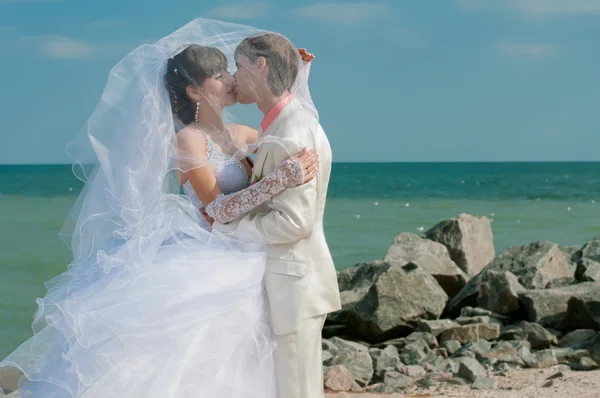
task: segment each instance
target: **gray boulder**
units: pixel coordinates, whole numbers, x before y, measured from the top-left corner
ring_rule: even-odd
[[[452,260],[447,248],[442,244],[426,239],[424,239],[414,234],[405,232],[396,236],[389,248],[384,260],[394,264],[403,265],[413,262],[433,276],[445,292],[451,297],[458,293],[466,283],[470,277],[458,267]]]
[[[336,355],[331,362],[331,366],[341,365],[345,367],[352,375],[358,384],[362,386],[368,385],[373,377],[373,363],[368,348],[364,345],[335,337],[329,340],[332,343],[337,347]]]
[[[519,282],[517,277],[509,271],[497,271],[491,270],[488,272],[484,272],[478,280],[478,291],[477,303],[479,307],[501,314],[507,314],[518,311],[520,307],[519,298],[519,294],[527,291]]]
[[[520,301],[526,312],[528,321],[539,323],[544,326],[561,330],[567,329],[572,329],[576,325],[567,322],[567,314],[568,304],[571,298],[578,297],[588,296],[595,293],[600,297],[600,284],[592,282],[578,284],[559,288],[532,290],[519,294]]]
[[[466,214],[461,214],[456,217],[443,221],[430,229],[425,234],[427,238],[440,243],[447,247],[453,261],[467,274],[471,276],[478,274],[494,257],[495,253],[491,224],[488,218],[484,217],[478,217]]]
[[[384,261],[359,264],[355,270],[349,271],[341,278],[345,280],[341,285],[342,308],[343,318],[349,333],[363,340],[373,343],[382,342],[396,337],[400,337],[414,330],[417,320],[434,320],[439,318],[446,304],[448,296],[433,277],[415,264],[411,263],[402,266]]]

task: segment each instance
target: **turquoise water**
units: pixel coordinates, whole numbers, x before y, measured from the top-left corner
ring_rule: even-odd
[[[444,219],[464,212],[491,217],[497,252],[511,245],[519,245],[543,239],[563,244],[581,244],[600,233],[600,163],[420,163],[374,164],[334,164],[325,221],[325,232],[338,270],[363,261],[382,259],[394,235],[405,231],[419,233]],[[72,174],[69,166],[0,166],[0,280],[2,292],[0,296],[0,358],[31,334],[30,325],[35,308],[35,298],[45,293],[44,282],[64,270],[70,260],[70,252],[56,234],[82,186]]]

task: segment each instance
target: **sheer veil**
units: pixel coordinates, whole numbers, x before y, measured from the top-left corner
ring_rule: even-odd
[[[120,61],[110,72],[107,84],[99,102],[81,133],[68,145],[67,152],[74,161],[73,169],[76,175],[87,183],[59,233],[72,250],[75,257],[70,267],[74,273],[90,271],[90,262],[96,262],[105,270],[119,265],[132,266],[143,260],[140,256],[148,256],[166,238],[194,231],[201,222],[196,209],[190,208],[189,202],[178,196],[179,185],[173,171],[205,166],[199,158],[191,160],[177,149],[175,130],[178,121],[174,119],[164,80],[167,61],[191,43],[218,48],[227,58],[230,71],[235,67],[234,54],[237,45],[245,38],[267,32],[250,27],[206,19],[196,19],[153,45],[144,45],[134,50]],[[302,62],[298,55],[299,73],[292,90],[305,107],[317,114],[307,85],[309,65]],[[249,147],[232,135],[235,150],[227,154],[232,157],[242,158],[255,149]],[[114,247],[115,239],[128,241],[126,256],[104,253],[104,246]],[[225,109],[222,117],[226,123],[238,122],[238,113]],[[264,137],[256,146],[266,143],[280,141],[273,137]]]
[[[147,388],[156,396],[171,396],[176,381],[186,377],[182,367],[204,372],[189,379],[208,380],[202,387],[209,389],[220,379],[219,388],[245,385],[242,378],[269,374],[268,359],[272,349],[268,331],[260,319],[262,300],[249,307],[242,292],[255,291],[259,298],[264,267],[264,245],[259,242],[245,242],[209,232],[199,211],[187,197],[181,195],[177,172],[207,166],[207,161],[190,157],[178,149],[176,130],[181,123],[174,116],[165,82],[168,60],[192,44],[217,48],[226,56],[229,72],[234,72],[236,47],[243,39],[267,32],[252,27],[205,19],[196,19],[154,44],[137,47],[113,67],[99,102],[82,130],[68,146],[67,153],[73,160],[73,172],[86,183],[59,233],[74,253],[68,271],[47,283],[48,293],[38,301],[39,308],[33,323],[34,335],[0,365],[19,367],[29,379],[63,387],[70,394],[41,396],[77,396],[106,375],[118,374],[109,387],[123,396],[145,396]],[[241,309],[235,317],[219,319],[214,332],[219,339],[222,326],[231,329],[227,342],[213,348],[210,338],[195,344],[195,355],[185,343],[210,325],[207,320],[215,319],[214,315],[237,306]],[[295,54],[299,72],[292,89],[302,106],[318,117],[307,84],[309,66]],[[225,158],[240,159],[264,143],[285,144],[279,139],[266,135],[250,147],[232,132]],[[225,123],[243,122],[244,108],[237,105],[222,112]],[[224,354],[234,375],[211,374],[213,360],[224,361]],[[131,376],[126,369],[115,369],[124,357],[137,360],[139,374]],[[237,368],[249,357],[265,365],[241,371]],[[226,351],[229,347],[256,346],[252,354]],[[257,389],[256,395],[212,395],[208,390],[206,396],[272,396],[264,390]],[[146,318],[138,329],[135,319],[141,312]],[[250,332],[235,324],[256,325]],[[159,340],[150,356],[146,348]],[[241,272],[233,267],[241,262],[245,265]],[[127,376],[140,382],[126,384]],[[109,390],[96,396],[110,396]],[[166,338],[172,345],[161,344]]]

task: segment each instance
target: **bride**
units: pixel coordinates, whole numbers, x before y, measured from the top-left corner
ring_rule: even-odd
[[[249,176],[253,167],[248,156],[258,145],[280,145],[274,137],[261,137],[257,130],[235,123],[236,113],[223,110],[235,104],[235,83],[227,70],[238,42],[260,32],[250,27],[198,19],[152,45],[139,46],[112,69],[103,96],[80,135],[68,147],[76,171],[86,183],[60,234],[69,243],[74,257],[68,271],[47,282],[48,293],[37,301],[39,308],[33,323],[34,335],[0,363],[24,373],[19,382],[20,396],[49,398],[70,397],[151,397],[272,398],[276,396],[272,355],[274,348],[262,282],[266,258],[263,244],[240,237],[232,238],[211,231],[210,219],[198,210],[216,199],[234,199],[232,209],[240,216],[282,190],[312,180],[318,160],[312,151],[305,151],[283,163],[277,172],[251,185]],[[306,107],[314,111],[307,88],[308,64],[296,61],[303,70],[292,90]],[[307,61],[312,56],[300,51]],[[180,195],[181,184],[186,195]]]

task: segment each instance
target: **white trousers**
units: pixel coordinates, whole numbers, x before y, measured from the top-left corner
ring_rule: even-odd
[[[283,335],[275,336],[277,345],[275,351],[275,368],[278,398],[324,398],[322,355],[322,339],[321,335],[326,315],[321,315],[316,317],[303,320],[297,332]]]

